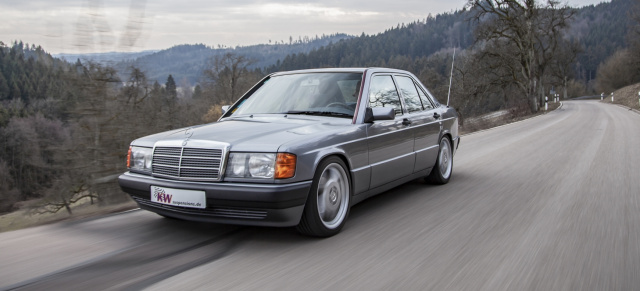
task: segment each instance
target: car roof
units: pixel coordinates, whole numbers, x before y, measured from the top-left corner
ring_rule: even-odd
[[[412,74],[411,73],[403,70],[376,67],[364,68],[354,67],[356,68],[328,68],[310,69],[289,71],[285,71],[273,73],[271,76],[287,75],[294,74],[319,73],[327,73],[331,72],[340,73],[363,73],[367,72],[374,73],[380,72]]]

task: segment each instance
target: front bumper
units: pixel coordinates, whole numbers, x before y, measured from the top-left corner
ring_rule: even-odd
[[[138,203],[139,207],[165,216],[188,220],[229,224],[284,227],[297,225],[300,220],[312,181],[307,181],[288,184],[260,184],[228,182],[213,183],[201,182],[189,182],[163,179],[127,172],[119,176],[119,183],[122,190],[130,195]],[[151,193],[150,189],[152,185],[162,187],[178,189],[205,191],[207,205],[205,209],[201,209],[166,205],[150,201]]]

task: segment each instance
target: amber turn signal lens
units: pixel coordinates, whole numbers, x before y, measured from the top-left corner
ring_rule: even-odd
[[[128,151],[126,165],[127,163],[127,168],[130,168],[131,164],[131,157],[132,151],[131,146],[130,146]]]
[[[295,176],[296,164],[296,159],[297,159],[296,155],[287,153],[278,153],[276,159],[275,174],[274,179],[282,179],[291,178]]]

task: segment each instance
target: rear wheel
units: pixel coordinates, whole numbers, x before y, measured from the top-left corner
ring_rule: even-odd
[[[297,228],[298,231],[304,234],[313,236],[324,237],[332,236],[338,233],[344,225],[349,212],[351,182],[346,170],[347,168],[342,160],[336,157],[329,157],[321,162],[316,171],[301,220]]]
[[[436,184],[445,184],[449,182],[452,173],[453,161],[451,142],[447,136],[445,136],[440,139],[439,150],[437,160],[431,172],[427,177],[426,180],[431,183]]]

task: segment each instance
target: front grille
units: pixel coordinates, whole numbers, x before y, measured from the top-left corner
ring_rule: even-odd
[[[158,176],[166,178],[171,178],[180,180],[199,181],[219,181],[221,177],[221,173],[225,151],[223,148],[202,148],[174,146],[162,146],[156,145],[153,155],[152,166],[152,172],[154,176]]]

